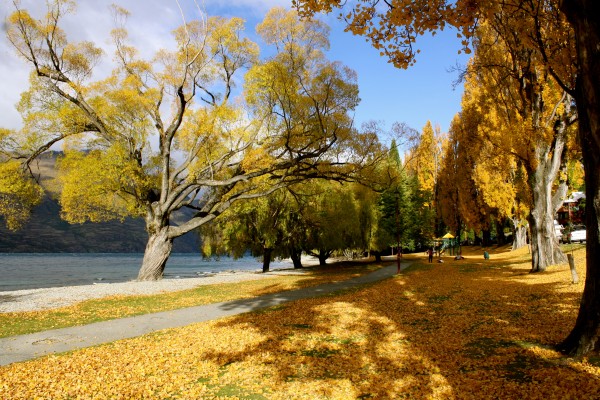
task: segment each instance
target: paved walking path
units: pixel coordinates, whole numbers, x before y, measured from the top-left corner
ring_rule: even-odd
[[[319,296],[369,283],[375,282],[393,276],[397,270],[397,265],[385,267],[366,275],[348,280],[329,284],[261,296],[253,298],[230,301],[149,314],[100,322],[82,326],[71,327],[0,339],[0,365],[4,365],[29,360],[53,353],[60,353],[142,335],[159,330],[178,327],[262,309],[295,300]],[[411,262],[402,263],[403,270],[409,266]]]

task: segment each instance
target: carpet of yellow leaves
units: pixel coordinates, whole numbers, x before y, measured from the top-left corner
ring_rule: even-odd
[[[481,255],[456,262],[447,257],[445,263],[428,264],[418,259],[407,272],[375,285],[338,295],[298,301],[263,311],[156,333],[138,338],[0,368],[0,398],[5,399],[195,399],[239,398],[245,399],[600,399],[600,369],[592,359],[568,359],[551,349],[569,332],[575,319],[583,283],[572,284],[568,265],[552,267],[545,273],[530,275],[526,252],[492,254],[492,260],[484,261]],[[583,255],[575,252],[580,278],[584,277]]]

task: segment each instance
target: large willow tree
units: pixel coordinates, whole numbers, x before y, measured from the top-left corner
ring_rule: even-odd
[[[258,45],[242,36],[244,25],[242,19],[213,17],[189,22],[174,30],[175,44],[171,50],[162,49],[149,59],[140,58],[138,50],[130,45],[125,27],[127,12],[115,6],[117,27],[111,32],[116,51],[112,73],[104,79],[94,79],[93,67],[107,56],[92,42],[71,42],[61,27],[65,15],[75,10],[75,2],[70,0],[49,1],[46,17],[36,19],[18,6],[7,22],[8,37],[16,50],[32,67],[31,88],[22,96],[23,130],[12,133],[13,140],[27,145],[13,147],[13,157],[24,157],[25,165],[50,146],[62,141],[65,154],[60,163],[62,217],[71,222],[98,221],[134,216],[145,218],[148,240],[138,280],[155,280],[161,278],[175,238],[193,230],[216,218],[237,201],[259,197],[299,180],[313,176],[336,176],[353,172],[349,166],[355,154],[348,144],[352,139],[351,118],[347,115],[358,103],[357,78],[348,70],[326,61],[322,51],[328,46],[327,28],[317,22],[299,22],[294,13],[272,12],[266,18],[262,28],[277,48],[278,57],[260,64]],[[192,216],[177,225],[172,222],[173,213],[185,208],[193,210]],[[243,96],[234,97],[235,85],[249,69]]]

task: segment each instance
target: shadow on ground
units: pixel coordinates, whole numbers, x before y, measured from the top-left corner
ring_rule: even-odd
[[[302,388],[304,395],[314,394],[315,398],[499,398],[503,399],[536,398],[600,398],[600,377],[598,368],[585,361],[570,360],[553,351],[552,347],[567,335],[574,322],[580,296],[580,288],[569,283],[570,274],[567,266],[554,267],[544,274],[528,274],[529,262],[526,256],[516,265],[497,254],[495,260],[471,259],[430,264],[416,261],[409,272],[361,290],[351,290],[338,296],[303,300],[256,313],[246,314],[217,323],[216,327],[258,333],[262,340],[239,351],[206,352],[207,359],[221,362],[221,376],[242,371],[273,390],[273,398],[296,398],[295,389]]]

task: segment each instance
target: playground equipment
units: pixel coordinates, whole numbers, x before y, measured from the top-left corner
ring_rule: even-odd
[[[448,233],[443,236],[444,237],[434,239],[434,246],[440,258],[443,253],[444,255],[447,249],[450,255],[458,254],[460,247],[460,243],[459,238],[455,238],[452,234]]]

